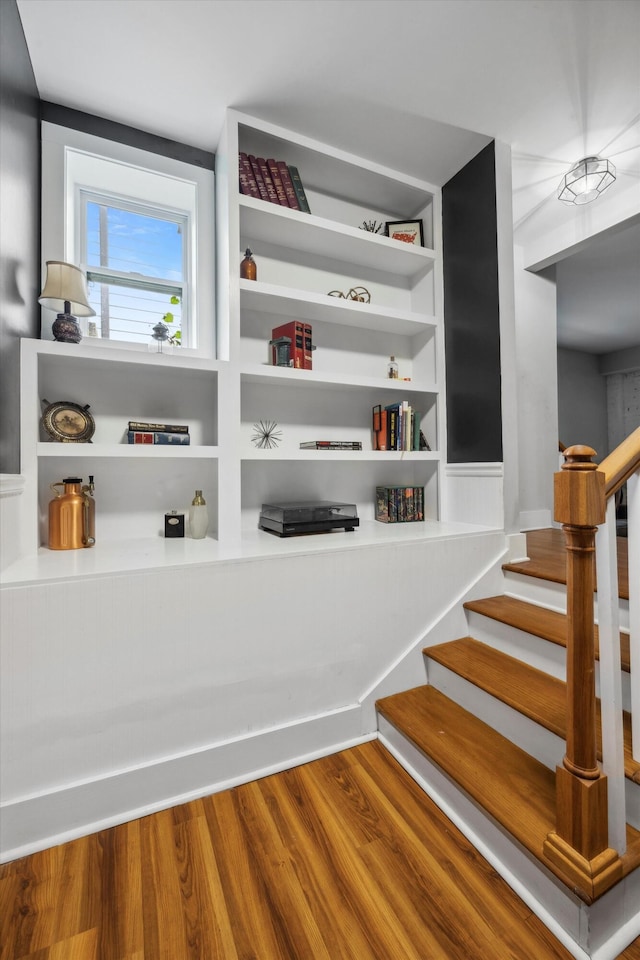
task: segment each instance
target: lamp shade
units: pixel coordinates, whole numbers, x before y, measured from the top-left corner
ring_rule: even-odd
[[[615,166],[609,160],[594,156],[589,156],[575,163],[563,178],[558,188],[558,199],[564,202],[580,205],[592,202],[614,182],[616,178]]]
[[[54,310],[60,310],[65,309],[65,303],[69,303],[70,314],[77,316],[94,316],[95,312],[88,303],[88,299],[84,273],[76,266],[65,262],[55,261],[46,261],[47,273],[44,287],[39,297],[39,302],[42,306]]]

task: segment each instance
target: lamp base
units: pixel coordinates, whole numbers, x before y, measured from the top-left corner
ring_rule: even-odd
[[[82,339],[82,333],[77,319],[71,315],[62,313],[57,315],[56,319],[52,325],[52,329],[54,340],[61,342],[72,343],[79,343]]]

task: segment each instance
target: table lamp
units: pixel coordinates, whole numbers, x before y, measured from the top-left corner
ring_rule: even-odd
[[[52,332],[56,341],[72,343],[79,343],[83,337],[76,316],[94,316],[95,312],[88,303],[84,272],[74,265],[59,261],[46,261],[47,273],[44,287],[38,299],[40,304],[49,309],[58,310],[62,308],[64,312],[59,312],[52,325]]]

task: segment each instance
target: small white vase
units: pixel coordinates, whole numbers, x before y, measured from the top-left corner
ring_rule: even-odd
[[[190,535],[192,539],[201,539],[205,537],[208,527],[208,513],[206,503],[203,498],[201,490],[196,490],[195,496],[189,510],[189,519]]]

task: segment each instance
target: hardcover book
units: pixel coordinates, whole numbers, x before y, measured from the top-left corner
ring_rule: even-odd
[[[289,205],[279,169],[275,159],[267,159],[266,162],[274,185],[276,190],[278,201],[282,206],[288,207]]]
[[[312,326],[307,323],[303,323],[303,368],[311,370],[312,368],[312,356],[314,348],[312,342]]]
[[[293,209],[300,210],[300,206],[287,164],[283,161],[277,161],[277,165],[284,188],[288,204]]]
[[[299,209],[303,212],[311,213],[307,199],[297,167],[293,166],[289,166],[288,169],[293,187],[298,203]]]
[[[300,321],[290,321],[272,329],[272,340],[282,337],[287,337],[291,339],[290,353],[290,357],[293,362],[293,366],[298,369],[304,368],[304,324]],[[275,352],[275,348],[272,346],[272,363],[276,366]]]
[[[128,430],[128,444],[174,445],[190,445],[190,435],[182,433],[175,433],[156,431],[147,432]]]
[[[162,423],[157,423],[133,421],[128,421],[128,431],[139,431],[152,432],[156,431],[168,433],[177,433],[186,434],[190,431],[188,425],[178,425]]]
[[[258,187],[260,198],[268,202],[269,198],[266,187],[263,181],[261,171],[258,163],[256,157],[252,155],[247,155]]]
[[[260,194],[250,162],[246,153],[241,152],[239,155],[239,179],[240,193],[259,198]]]
[[[266,188],[269,202],[279,204],[279,201],[275,186],[272,180],[269,168],[267,162],[264,158],[258,157],[256,159],[259,167],[263,182]]]
[[[300,449],[335,450],[362,450],[362,443],[359,441],[309,441],[300,443]]]

